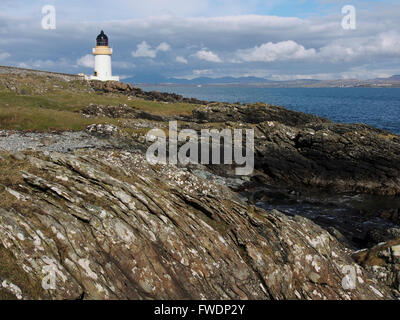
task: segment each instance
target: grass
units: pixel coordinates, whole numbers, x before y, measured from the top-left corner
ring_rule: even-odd
[[[78,131],[84,129],[87,125],[95,123],[115,122],[115,119],[109,119],[105,118],[99,119],[88,119],[81,116],[80,114],[66,111],[49,110],[40,108],[16,106],[17,107],[6,106],[0,102],[0,129],[31,131],[62,131],[67,130]]]
[[[185,103],[168,103],[138,99],[130,99],[124,94],[105,94],[87,91],[88,87],[84,82],[78,81],[69,83],[43,78],[12,78],[19,90],[13,91],[1,85],[2,76],[0,79],[0,129],[31,131],[58,131],[69,130],[78,131],[84,129],[87,125],[95,123],[111,123],[116,124],[119,120],[108,118],[85,118],[77,112],[91,104],[110,105],[126,104],[131,107],[156,115],[164,116],[177,115],[190,115],[196,105]]]
[[[194,108],[193,104],[181,103],[175,103],[173,104],[153,101],[139,100],[130,100],[127,96],[121,95],[78,92],[71,92],[67,90],[58,90],[46,93],[45,95],[22,95],[12,92],[0,92],[0,101],[11,106],[23,106],[27,107],[48,109],[52,110],[76,112],[92,103],[93,104],[111,105],[126,104],[137,109],[160,115],[179,114],[190,114]]]

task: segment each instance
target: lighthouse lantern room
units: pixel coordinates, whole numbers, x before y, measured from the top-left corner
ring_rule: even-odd
[[[102,30],[96,40],[96,46],[93,50],[93,54],[95,57],[95,67],[94,74],[90,78],[91,80],[110,81],[119,81],[119,77],[115,76],[112,76],[111,55],[112,57],[113,52],[112,48],[109,47],[109,43],[107,35]]]

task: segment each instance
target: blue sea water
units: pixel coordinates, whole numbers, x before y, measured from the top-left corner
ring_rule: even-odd
[[[282,106],[289,109],[317,115],[339,122],[348,123],[363,123],[399,134],[400,134],[400,88],[272,88],[244,87],[234,86],[230,87],[208,86],[199,87],[187,86],[143,86],[142,89],[149,91],[153,90],[158,91],[178,93],[186,97],[193,97],[202,100],[228,102],[263,102]]]

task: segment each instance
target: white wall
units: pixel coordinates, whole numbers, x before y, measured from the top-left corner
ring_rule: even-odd
[[[105,80],[109,79],[112,77],[111,56],[109,55],[96,55],[95,58],[95,71],[97,72],[97,76],[100,80],[104,79]]]

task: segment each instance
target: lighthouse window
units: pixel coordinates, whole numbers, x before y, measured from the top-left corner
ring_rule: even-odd
[[[98,40],[97,41],[97,46],[108,46],[108,39],[100,39]]]
[[[101,31],[101,32],[98,36],[96,40],[97,40],[96,43],[97,41],[97,46],[108,46],[108,38],[106,34],[105,35],[104,31]]]

